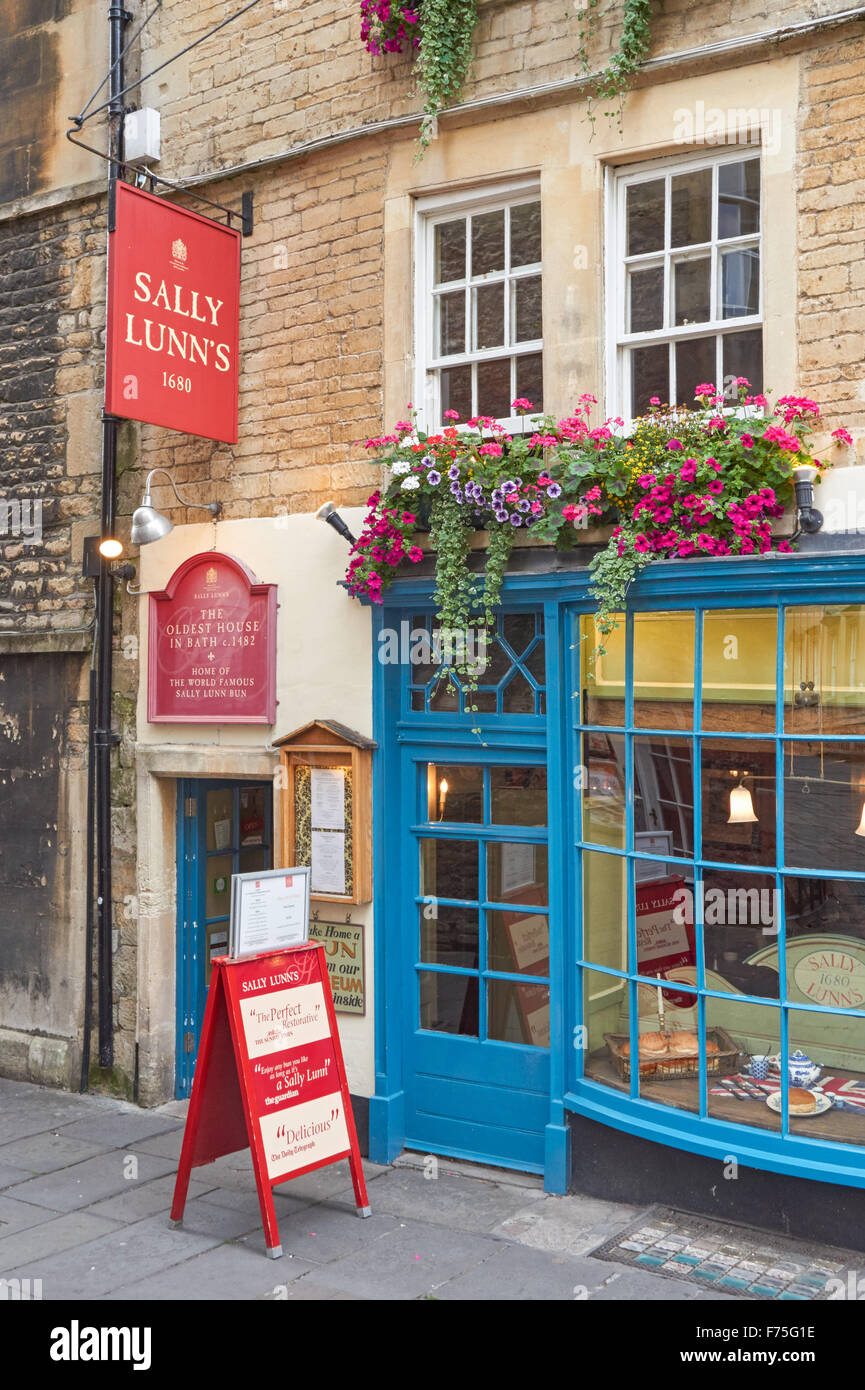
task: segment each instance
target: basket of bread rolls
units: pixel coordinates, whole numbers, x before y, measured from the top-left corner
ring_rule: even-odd
[[[699,1070],[699,1045],[696,1033],[686,1030],[668,1032],[660,1030],[640,1033],[638,1063],[640,1075],[651,1075],[659,1079],[674,1079],[697,1075]],[[738,1070],[740,1049],[722,1028],[707,1029],[706,1046],[706,1065],[708,1075],[728,1074]],[[612,1060],[622,1080],[629,1080],[631,1072],[631,1049],[629,1036],[605,1033],[604,1037]]]

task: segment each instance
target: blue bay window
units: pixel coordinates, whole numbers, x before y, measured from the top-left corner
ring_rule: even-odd
[[[570,1150],[569,1112],[661,1144],[769,1170],[865,1187],[865,559],[859,555],[805,555],[658,565],[643,574],[614,632],[598,638],[584,569],[510,575],[472,716],[461,693],[439,682],[434,649],[417,661],[376,661],[376,864],[377,1092],[371,1108],[372,1156],[390,1159],[404,1146],[544,1173],[549,1190],[563,1191],[581,1156]],[[394,630],[433,631],[430,585],[416,579],[395,583],[375,617],[380,651]]]

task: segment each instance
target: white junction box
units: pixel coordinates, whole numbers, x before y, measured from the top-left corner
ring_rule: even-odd
[[[160,161],[160,112],[153,108],[142,108],[126,113],[124,120],[124,157],[127,162],[133,163]]]

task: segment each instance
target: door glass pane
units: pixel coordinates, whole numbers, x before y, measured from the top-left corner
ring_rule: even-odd
[[[494,284],[481,286],[472,291],[473,301],[473,319],[472,348],[476,350],[502,346],[504,342],[504,284],[500,282]]]
[[[437,311],[436,356],[445,356],[464,352],[466,348],[465,337],[465,294],[462,289],[437,296]]]
[[[543,386],[542,353],[532,353],[518,356],[516,360],[516,398],[526,399],[530,401],[533,409],[539,413],[543,408]]]
[[[694,616],[692,612],[636,613],[634,620],[634,723],[639,726],[663,729],[693,728]]]
[[[629,291],[629,332],[641,332],[659,329],[664,326],[664,269],[662,264],[643,269],[635,269],[630,271],[628,279]]]
[[[723,353],[723,373],[725,380],[730,377],[745,377],[750,383],[752,394],[763,392],[762,333],[761,328],[747,331],[725,334],[722,339]]]
[[[707,382],[714,382],[717,374],[716,365],[716,338],[711,337],[680,341],[675,344],[676,364],[676,402],[680,405],[693,405],[697,385]]]
[[[461,420],[465,421],[472,416],[472,370],[469,365],[442,369],[440,376],[441,408],[443,416],[445,411],[455,410]]]
[[[232,845],[234,833],[233,792],[232,788],[220,788],[206,791],[206,843],[208,851],[228,849]]]
[[[689,740],[658,736],[634,738],[634,809],[635,849],[678,857],[687,857],[693,853],[693,787],[692,750]]]
[[[624,1075],[630,1054],[629,1031],[630,1027],[629,988],[627,981],[584,968],[583,973],[583,1004],[584,1034],[576,1039],[584,1044],[584,1075],[595,1081],[620,1090],[629,1090],[629,1082]]]
[[[627,970],[627,924],[626,859],[622,856],[585,850],[582,855],[583,867],[583,957],[593,963],[621,970]]]
[[[511,266],[514,267],[540,263],[542,258],[541,251],[541,207],[539,201],[513,206],[510,215],[510,234]]]
[[[483,769],[478,766],[427,764],[427,815],[430,822],[471,822],[480,825],[483,821]]]
[[[780,993],[777,944],[780,921],[780,913],[774,874],[756,874],[739,871],[724,871],[705,869],[703,891],[704,949],[708,988],[726,992],[748,994],[777,999]]]
[[[633,255],[662,250],[664,246],[665,204],[665,183],[663,178],[630,185],[627,190],[627,255]]]
[[[788,1040],[789,1055],[799,1051],[821,1067],[819,1075],[811,1080],[805,1063],[800,1063],[802,1070],[790,1078],[790,1134],[802,1134],[810,1139],[865,1145],[865,1018],[849,1016],[825,1016],[791,1010]],[[811,1094],[801,1095],[793,1091],[794,1086]],[[826,1100],[833,1100],[831,1108],[827,1107]]]
[[[265,848],[242,850],[238,856],[238,873],[246,873],[272,868],[270,851]]]
[[[547,845],[520,843],[491,843],[487,845],[488,861],[487,901],[505,903],[511,902],[531,906],[546,905],[548,901],[547,882]]]
[[[711,262],[709,256],[676,262],[674,266],[675,310],[675,322],[677,326],[706,322],[710,317],[710,272]]]
[[[489,910],[487,914],[487,935],[488,969],[544,977],[549,977],[549,935],[548,920],[545,915],[515,911]]]
[[[487,1003],[488,1011],[487,1036],[494,1040],[546,1048],[550,1047],[550,1010],[548,985],[497,980],[489,980],[487,984]]]
[[[502,712],[516,714],[531,714],[535,712],[535,691],[521,671],[516,671],[509,680],[502,693]]]
[[[513,281],[512,342],[527,342],[541,339],[543,335],[542,320],[542,282],[540,276],[527,276]]]
[[[419,1025],[422,1029],[478,1037],[478,978],[474,976],[422,971],[420,975],[420,1012]]]
[[[491,782],[491,819],[493,824],[505,824],[519,826],[545,826],[547,822],[547,776],[546,767],[493,767],[490,774]]]
[[[623,727],[625,723],[625,619],[623,614],[617,614],[618,625],[609,633],[602,635],[599,630],[594,615],[582,615],[579,621],[579,653],[581,680],[582,706],[580,722],[584,724]]]
[[[708,1077],[708,1113],[712,1118],[779,1132],[781,1127],[781,1115],[767,1104],[767,1097],[781,1086],[777,1073],[770,1073],[764,1081],[751,1077],[752,1057],[766,1057],[776,1054],[780,1047],[780,1011],[777,1006],[745,1003],[734,998],[722,999],[706,998],[707,1027],[720,1046],[721,1065],[718,1075]],[[719,1083],[725,1078],[732,1082],[733,1090]]]
[[[757,314],[759,310],[760,272],[760,255],[756,248],[726,252],[721,258],[722,274],[722,317],[729,318]]]
[[[510,359],[500,359],[477,363],[478,408],[476,413],[497,419],[511,416],[511,364]]]
[[[466,274],[466,221],[461,219],[437,225],[435,229],[435,284],[464,279]]]
[[[473,278],[504,269],[504,210],[472,216],[472,258],[471,273]]]
[[[784,728],[788,732],[800,734],[815,733],[865,735],[865,609],[860,604],[789,608],[786,613],[785,636]]]
[[[702,726],[706,729],[741,732],[774,732],[777,629],[777,612],[773,609],[707,611],[703,619],[703,657]]]
[[[735,864],[774,865],[776,853],[775,817],[775,745],[769,742],[714,739],[704,739],[702,746],[702,823],[704,859]]]
[[[710,167],[671,177],[671,246],[676,247],[703,243],[711,240],[712,171]]]
[[[204,978],[205,986],[209,986],[214,957],[226,955],[228,951],[229,923],[227,919],[206,927],[205,936],[205,949]]]
[[[425,839],[420,841],[421,853],[421,894],[438,899],[447,898],[476,902],[478,894],[478,843],[471,840]]]
[[[420,911],[420,959],[425,962],[445,965],[478,968],[478,915],[476,910],[427,903]]]
[[[593,732],[583,734],[583,767],[579,776],[578,799],[582,808],[582,837],[584,841],[614,848],[625,848],[625,736]]]
[[[649,411],[651,400],[656,397],[662,404],[668,403],[670,398],[669,379],[669,350],[666,344],[655,344],[648,346],[636,348],[631,351],[632,389],[631,413],[634,418],[644,415]]]
[[[719,167],[718,187],[719,191],[718,224],[719,239],[756,233],[760,228],[760,162],[758,158],[738,163],[724,164]]]
[[[229,854],[208,857],[205,864],[206,886],[206,915],[208,919],[229,916],[231,897],[231,878],[233,870],[233,856]]]
[[[784,744],[784,797],[785,863],[793,867],[865,872],[865,744],[843,743],[796,742]]]
[[[510,613],[504,615],[502,619],[502,635],[515,654],[519,656],[523,653],[535,637],[536,631],[536,615],[532,613]]]
[[[256,788],[241,789],[239,793],[239,834],[241,847],[260,845],[264,842],[265,834],[267,804],[265,799],[271,795],[270,788],[254,787]]]

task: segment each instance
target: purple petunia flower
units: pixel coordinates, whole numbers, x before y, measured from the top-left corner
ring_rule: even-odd
[[[522,516],[518,513],[513,513],[510,517],[510,523],[514,526],[522,526]]]
[[[548,496],[553,499],[558,498],[561,494],[562,489],[557,483],[553,482],[548,485],[547,490]]]
[[[436,470],[432,469],[427,473],[427,481],[433,486],[437,485],[441,480],[441,475]]]
[[[458,464],[452,464],[448,471],[448,477],[453,480],[457,480],[460,475],[460,470]]]

